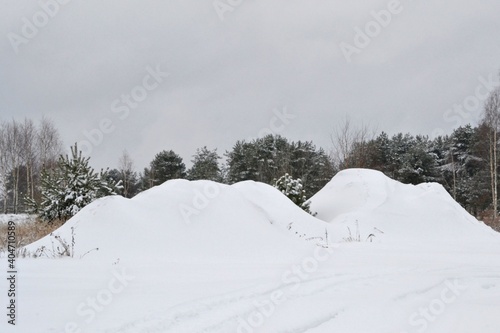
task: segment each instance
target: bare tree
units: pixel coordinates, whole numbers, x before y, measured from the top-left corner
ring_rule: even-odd
[[[2,199],[3,205],[3,214],[7,213],[8,188],[8,179],[10,171],[9,166],[9,160],[7,152],[6,127],[6,123],[2,122],[0,125],[0,187],[1,185],[0,194]]]
[[[360,126],[352,126],[349,116],[346,116],[341,123],[338,124],[330,136],[333,147],[332,158],[336,166],[339,170],[343,169],[359,167],[366,167],[368,152],[368,142],[375,137],[375,130],[371,130],[369,126],[365,124],[361,124]]]
[[[54,167],[58,156],[62,150],[62,144],[57,131],[53,123],[44,117],[37,128],[33,120],[25,118],[21,123],[15,120],[0,123],[0,184],[1,188],[0,192],[4,213],[10,211],[17,213],[23,209],[24,198],[35,199],[38,193],[41,170],[45,167]]]
[[[35,188],[35,171],[37,155],[36,144],[36,135],[37,137],[36,128],[34,122],[30,119],[25,118],[24,122],[20,125],[21,147],[21,165],[17,167],[24,166],[26,174],[26,179],[25,183],[26,187],[25,196],[32,199],[34,198]]]
[[[500,129],[500,87],[490,93],[484,107],[484,122],[489,129],[488,137],[489,145],[489,163],[491,183],[491,187],[493,211],[493,217],[496,222],[498,215],[498,160],[497,156],[498,146],[498,132]]]
[[[3,123],[3,130],[4,148],[3,153],[5,154],[6,164],[6,170],[9,174],[7,182],[11,181],[12,187],[7,193],[11,191],[11,200],[13,208],[13,212],[17,213],[19,201],[19,188],[20,170],[20,166],[22,151],[22,140],[20,128],[20,124],[14,120],[10,123]]]
[[[127,150],[124,150],[119,160],[118,165],[118,169],[121,174],[123,182],[123,196],[128,198],[131,193],[131,190],[134,173],[134,164]]]
[[[62,152],[62,142],[60,138],[59,134],[52,121],[47,118],[43,117],[40,122],[37,133],[37,144],[38,158],[41,170],[54,168],[57,162],[59,156]]]

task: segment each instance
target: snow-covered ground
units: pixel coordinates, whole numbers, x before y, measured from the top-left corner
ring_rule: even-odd
[[[0,225],[5,224],[11,221],[15,222],[17,224],[32,222],[36,219],[34,215],[24,214],[0,214]]]
[[[0,323],[0,332],[121,332],[239,332],[315,333],[332,332],[406,333],[421,332],[473,332],[498,333],[500,320],[500,236],[458,206],[440,186],[432,184],[414,186],[397,183],[375,171],[354,169],[341,172],[312,199],[311,209],[319,214],[315,218],[302,211],[275,189],[265,184],[245,182],[230,186],[207,182],[170,181],[130,199],[115,197],[101,199],[89,205],[52,235],[28,246],[32,252],[45,246],[42,259],[18,259],[17,326],[8,326],[6,316]],[[74,258],[46,259],[62,249],[56,235],[70,246]],[[0,292],[7,291],[7,280],[0,279]]]

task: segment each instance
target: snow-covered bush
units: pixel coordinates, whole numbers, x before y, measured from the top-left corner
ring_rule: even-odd
[[[122,187],[119,181],[118,184],[109,177],[106,170],[99,173],[95,173],[94,169],[89,166],[89,158],[82,157],[82,152],[77,149],[77,144],[71,148],[72,156],[60,156],[58,162],[58,167],[54,170],[42,173],[41,186],[42,201],[39,205],[33,200],[29,200],[28,203],[34,212],[38,214],[44,221],[60,220],[65,221],[73,216],[84,207],[96,199],[102,197],[110,195],[115,195],[117,190]]]
[[[296,179],[293,179],[292,176],[287,173],[277,180],[274,186],[276,188],[285,195],[297,205],[307,212],[311,214],[310,209],[310,202],[306,198],[305,191],[303,188],[302,182],[300,178]]]

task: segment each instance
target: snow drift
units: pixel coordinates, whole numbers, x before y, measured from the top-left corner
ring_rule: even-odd
[[[317,212],[317,218],[327,222],[333,227],[331,234],[345,238],[351,237],[363,240],[370,239],[374,241],[415,241],[419,242],[434,241],[470,241],[499,240],[498,233],[478,221],[459,205],[439,183],[426,183],[418,185],[406,185],[391,179],[378,171],[363,169],[349,169],[340,172],[319,192],[311,198],[311,211]]]
[[[43,246],[50,253],[59,253],[62,246],[55,236],[65,240],[68,245],[75,239],[73,252],[75,257],[92,256],[106,257],[115,260],[126,257],[163,258],[170,261],[185,262],[227,261],[232,262],[246,261],[285,260],[294,254],[314,245],[314,241],[304,243],[300,239],[303,235],[292,236],[292,228],[287,226],[294,221],[301,221],[306,224],[320,225],[325,223],[317,220],[296,206],[276,189],[268,185],[249,181],[230,186],[207,181],[172,180],[144,192],[131,199],[116,196],[99,199],[83,209],[54,233],[28,246],[29,251],[35,251]],[[266,201],[265,207],[262,201]]]
[[[75,257],[96,256],[115,260],[131,257],[140,257],[146,260],[154,260],[159,257],[172,262],[209,262],[214,261],[237,262],[285,261],[303,252],[305,248],[334,242],[357,241],[389,242],[453,242],[499,240],[498,234],[478,221],[457,204],[439,184],[404,185],[376,171],[359,169],[341,171],[319,192],[311,198],[311,210],[318,213],[314,218],[295,205],[276,189],[266,184],[248,181],[229,186],[207,181],[172,180],[142,193],[132,199],[127,199],[117,196],[100,199],[86,207],[54,233],[28,246],[30,252],[45,247],[45,253],[60,253],[62,245],[57,236],[70,246],[74,238],[74,245],[71,251]]]

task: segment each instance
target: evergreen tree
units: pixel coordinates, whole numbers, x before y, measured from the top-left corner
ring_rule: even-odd
[[[311,197],[327,184],[335,174],[333,162],[331,159],[322,148],[316,149],[315,145],[311,142],[299,142],[292,142],[291,147],[290,165],[291,175],[301,179],[307,197]]]
[[[281,175],[290,169],[290,150],[291,146],[288,142],[286,138],[278,135],[268,135],[264,137],[256,139],[249,143],[242,141],[238,141],[231,152],[226,153],[228,168],[228,182],[233,183],[246,180],[251,180],[258,181],[270,184],[276,180]]]
[[[438,180],[438,175],[437,164],[438,156],[432,152],[431,146],[428,137],[424,136],[416,136],[415,138],[411,137],[411,138],[407,152],[402,158],[403,163],[402,167],[398,172],[399,180],[404,183],[415,184],[419,184],[425,182],[434,182]]]
[[[197,150],[192,161],[193,165],[188,171],[187,176],[189,180],[209,180],[221,182],[222,181],[221,170],[218,161],[221,157],[217,153],[216,149],[212,151],[208,150],[206,146],[202,148]]]
[[[152,162],[150,164],[150,168],[145,168],[144,173],[143,185],[147,188],[162,184],[168,180],[175,179],[182,179],[186,177],[186,168],[181,157],[171,150],[167,151],[164,150],[156,155]]]
[[[71,158],[68,155],[59,157],[57,169],[42,172],[41,186],[42,202],[38,206],[34,200],[28,200],[29,204],[36,213],[44,220],[49,222],[57,219],[66,220],[73,216],[84,207],[96,199],[102,197],[110,195],[115,195],[117,190],[121,188],[120,182],[116,182],[111,179],[108,174],[108,170],[97,173],[89,165],[89,157],[84,158],[75,143],[75,147],[71,147]]]
[[[282,175],[291,170],[290,164],[291,150],[291,145],[286,138],[279,135],[268,135],[253,141],[254,151],[254,155],[256,158],[257,176],[258,181],[270,184]]]
[[[140,188],[140,182],[137,176],[137,173],[132,171],[130,172],[125,172],[121,170],[116,169],[112,169],[108,171],[107,176],[109,180],[113,182],[122,184],[122,188],[116,193],[127,198],[131,198],[139,192]]]
[[[373,149],[368,150],[371,157],[371,163],[370,168],[378,170],[388,174],[389,173],[388,166],[390,156],[391,142],[387,133],[383,132],[370,144]]]
[[[227,162],[227,182],[231,184],[247,180],[258,180],[258,166],[256,154],[256,150],[253,144],[238,140],[230,152],[226,152]]]
[[[326,183],[330,181],[334,174],[333,162],[323,149],[317,149],[312,142],[290,142],[284,137],[277,135],[268,135],[248,143],[244,141],[238,141],[231,152],[226,153],[227,159],[227,179],[229,183],[233,183],[246,180],[251,180],[263,182],[269,184],[275,184],[276,180],[282,175],[287,173],[293,177],[300,178],[307,196],[312,196],[323,187]]]
[[[488,205],[486,198],[492,194],[488,186],[488,176],[486,170],[487,152],[482,152],[487,145],[486,136],[482,142],[480,128],[473,128],[469,125],[455,129],[451,135],[440,140],[434,140],[444,146],[442,156],[440,160],[441,182],[454,198],[458,202],[471,213],[476,215],[478,211],[486,209]]]
[[[392,137],[389,146],[389,153],[387,161],[387,172],[390,177],[399,181],[404,182],[407,165],[408,158],[407,157],[408,153],[412,146],[414,139],[410,134],[406,134],[398,133]]]
[[[305,211],[310,213],[310,204],[306,198],[305,191],[303,188],[302,182],[300,178],[294,180],[287,172],[285,175],[279,178],[276,182],[274,186],[276,188],[286,196],[294,203]]]

